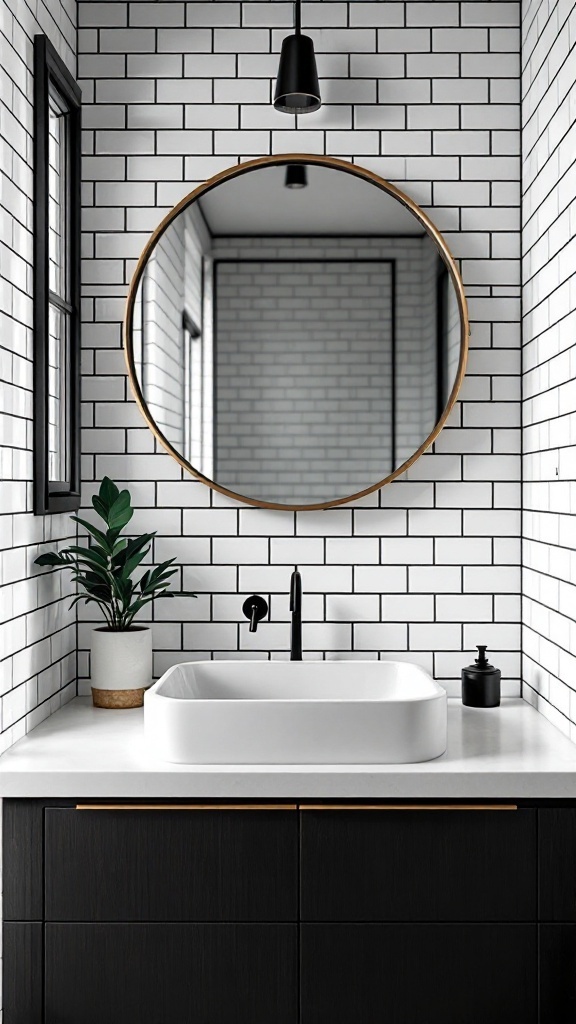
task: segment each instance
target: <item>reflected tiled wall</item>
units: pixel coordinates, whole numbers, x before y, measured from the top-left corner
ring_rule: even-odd
[[[532,0],[523,4],[523,275],[524,507],[523,578],[524,696],[565,732],[576,738],[576,534],[573,515],[576,505],[576,350],[574,346],[576,323],[576,126],[574,117],[576,89],[576,5],[573,0]]]
[[[33,305],[32,281],[33,107],[33,36],[41,32],[47,35],[72,73],[76,73],[76,0],[4,0],[0,5],[0,134],[2,145],[0,192],[0,318],[0,733],[0,749],[4,749],[76,693],[76,634],[75,613],[68,610],[71,583],[66,576],[34,570],[33,561],[46,544],[76,536],[67,515],[39,517],[32,515],[32,327]]]
[[[155,557],[175,556],[182,565],[184,587],[197,589],[200,598],[160,603],[154,619],[155,673],[183,658],[284,657],[288,643],[288,580],[295,561],[303,567],[306,656],[373,658],[392,656],[419,661],[456,693],[460,669],[476,643],[488,643],[502,669],[507,693],[518,693],[520,675],[520,595],[519,4],[515,2],[313,2],[304,4],[303,18],[316,46],[324,105],[319,112],[298,119],[275,112],[270,103],[281,41],[291,23],[291,3],[249,2],[79,2],[79,70],[84,97],[84,476],[88,500],[94,481],[107,473],[131,486],[138,509],[133,528],[158,530]],[[431,454],[424,456],[403,479],[354,507],[296,515],[241,508],[181,474],[178,465],[157,448],[128,393],[121,347],[121,324],[128,280],[148,235],[169,207],[205,178],[247,157],[287,151],[319,152],[352,159],[396,182],[430,213],[460,261],[470,303],[472,331],[469,371],[460,402]],[[241,618],[242,595],[255,591],[271,595],[272,620],[251,636]],[[80,648],[86,652],[90,623],[80,624]],[[88,657],[80,657],[81,677],[88,677]]]

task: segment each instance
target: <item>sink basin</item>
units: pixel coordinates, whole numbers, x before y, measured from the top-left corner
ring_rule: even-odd
[[[145,730],[148,748],[164,761],[193,764],[218,764],[407,763],[424,761],[439,757],[446,749],[447,717],[446,692],[420,666],[400,662],[352,661],[326,662],[201,661],[172,666],[145,694]]]

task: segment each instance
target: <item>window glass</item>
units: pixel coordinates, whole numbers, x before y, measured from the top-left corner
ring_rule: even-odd
[[[67,260],[68,238],[66,210],[67,205],[66,198],[68,189],[66,112],[64,102],[52,85],[49,100],[49,161],[48,184],[49,194],[48,199],[49,219],[49,289],[65,300],[69,298],[69,289],[67,279]]]

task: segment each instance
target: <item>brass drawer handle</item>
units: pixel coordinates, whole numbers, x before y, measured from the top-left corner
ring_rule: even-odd
[[[364,804],[300,804],[298,808],[302,811],[421,811],[514,811],[518,809],[516,804],[389,804],[376,804],[372,805]]]
[[[296,804],[77,804],[75,810],[80,811],[294,811],[298,809]]]

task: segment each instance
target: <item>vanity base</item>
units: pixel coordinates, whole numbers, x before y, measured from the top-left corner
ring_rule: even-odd
[[[514,801],[322,802],[165,802],[72,800],[8,799],[4,801],[4,1024],[73,1020],[77,1024],[141,1024],[145,1020],[174,1024],[191,1019],[197,1024],[350,1024],[409,1024],[425,1019],[428,1024],[556,1024],[576,1018],[576,872],[576,803],[572,801]]]

